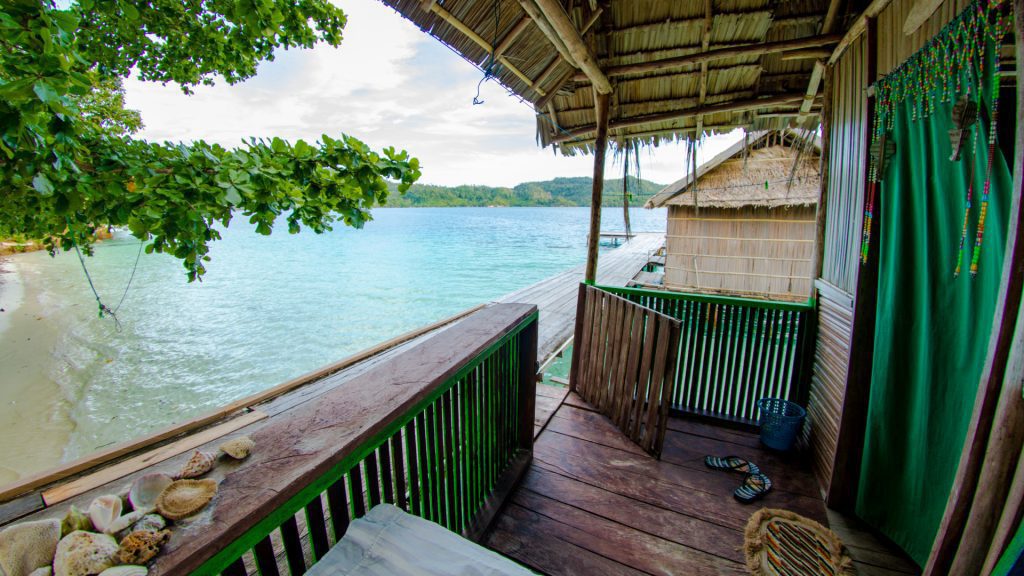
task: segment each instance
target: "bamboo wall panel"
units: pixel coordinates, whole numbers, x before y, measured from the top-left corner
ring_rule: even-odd
[[[779,300],[805,301],[810,295],[815,232],[815,208],[811,206],[767,209],[755,207],[736,209],[702,208],[698,210],[688,206],[674,206],[670,208],[666,242],[667,252],[664,284],[672,290],[746,295]]]
[[[907,36],[903,33],[903,27],[915,0],[895,0],[877,16],[878,44],[878,73],[883,76],[890,73],[933,38],[940,30],[958,14],[972,3],[968,0],[948,0],[942,3],[931,16],[914,34]]]
[[[866,107],[866,44],[862,38],[854,42],[835,66],[833,73],[833,94],[829,168],[829,182],[822,278],[850,295],[855,291],[858,270],[863,210],[867,144]]]
[[[579,322],[574,347],[574,370],[573,388],[585,400],[611,419],[616,426],[647,452],[660,457],[676,380],[680,326],[680,321],[599,288],[581,284],[579,301],[583,310],[583,319]]]
[[[827,492],[831,479],[846,386],[846,381],[853,316],[852,301],[835,291],[841,297],[833,299],[831,291],[820,291],[818,299],[818,335],[816,340],[808,403],[808,425],[804,430],[804,442],[810,449],[815,474],[823,491]]]

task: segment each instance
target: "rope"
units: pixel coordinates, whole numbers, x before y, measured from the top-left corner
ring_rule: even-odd
[[[110,316],[114,320],[116,332],[120,333],[122,330],[122,326],[116,314],[120,309],[126,297],[135,276],[144,246],[144,241],[140,240],[138,253],[128,281],[117,305],[112,309],[105,305],[102,300],[95,287],[94,283],[88,270],[83,256],[77,243],[74,244],[75,251],[78,257],[81,267],[86,278],[91,291],[97,303],[98,309],[98,317]]]
[[[499,4],[499,0],[494,0],[493,7],[495,23],[494,24],[494,32],[492,38],[491,51],[484,69],[484,75],[477,86],[477,92],[473,99],[473,105],[480,105],[486,102],[480,99],[480,95],[482,86],[486,81],[495,76],[494,70],[496,61],[495,52],[498,46],[498,34],[500,19]]]

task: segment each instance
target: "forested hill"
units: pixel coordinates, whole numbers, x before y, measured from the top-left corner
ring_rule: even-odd
[[[592,179],[588,177],[571,177],[539,182],[522,183],[513,188],[466,185],[451,187],[415,184],[403,197],[394,192],[389,197],[386,205],[397,207],[514,206],[590,206]],[[660,190],[664,186],[645,180],[638,181],[631,177],[629,181],[630,203],[637,206],[642,205],[645,200]],[[605,180],[603,202],[604,206],[622,206],[622,179]]]

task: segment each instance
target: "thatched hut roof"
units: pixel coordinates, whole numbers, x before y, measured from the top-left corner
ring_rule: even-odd
[[[823,68],[816,63],[840,38],[830,33],[839,30],[838,0],[712,0],[686,2],[663,0],[381,0],[482,70],[489,70],[500,84],[534,106],[537,117],[537,135],[541,146],[556,145],[566,154],[590,150],[595,134],[594,89],[611,94],[610,139],[617,142],[638,141],[649,144],[742,126],[752,130],[784,128],[799,116],[804,126],[816,125],[817,95]]]
[[[671,206],[695,206],[713,208],[774,207],[806,206],[816,204],[820,193],[820,148],[812,141],[802,141],[795,135],[761,133],[737,143],[698,167],[694,192],[692,173],[662,189],[644,205],[648,208]]]

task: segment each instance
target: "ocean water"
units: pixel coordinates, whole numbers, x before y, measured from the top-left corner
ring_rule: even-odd
[[[410,330],[503,295],[584,262],[589,208],[409,208],[374,210],[374,220],[358,231],[339,225],[333,233],[291,235],[282,229],[267,237],[257,235],[241,217],[212,246],[205,280],[189,284],[179,261],[165,255],[141,255],[132,284],[118,312],[120,332],[110,318],[98,319],[94,300],[75,254],[30,253],[13,258],[27,296],[39,298],[48,314],[45,319],[63,331],[48,371],[66,398],[75,430],[63,454],[66,460],[180,421],[275,385]],[[99,244],[86,265],[105,304],[113,308],[121,297],[138,255],[139,242],[128,235]],[[665,232],[666,211],[637,209],[630,212],[633,230]],[[605,208],[602,230],[622,230],[622,209]]]

